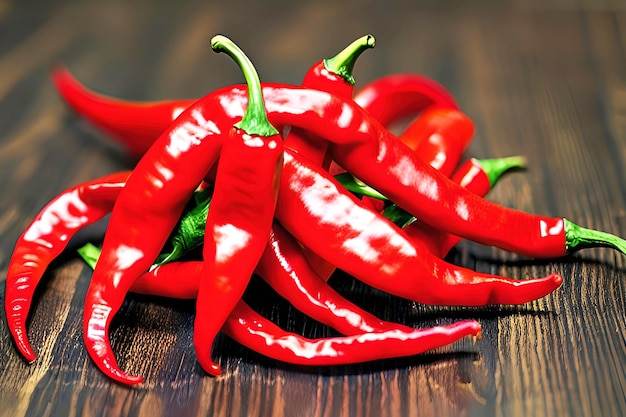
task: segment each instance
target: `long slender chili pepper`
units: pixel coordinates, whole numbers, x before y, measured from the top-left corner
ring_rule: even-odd
[[[517,169],[525,167],[525,159],[521,157],[507,157],[509,158],[489,159],[478,160],[474,158],[470,159],[455,171],[451,178],[455,183],[459,184],[468,190],[479,196],[483,197],[489,192],[504,173],[512,169]],[[419,221],[413,222],[405,220],[408,225],[404,229],[408,236],[411,237],[412,241],[424,245],[428,251],[442,258],[462,239],[457,236],[443,232]]]
[[[565,240],[564,220],[531,215],[498,206],[469,193],[424,163],[357,105],[321,91],[292,87],[266,85],[263,89],[270,121],[277,126],[293,125],[307,129],[314,134],[328,138],[340,164],[428,223],[459,235],[530,255],[553,256],[565,254],[572,239]],[[286,150],[279,200],[276,213],[278,220],[301,242],[340,267],[358,262],[354,275],[372,283],[370,269],[377,264],[374,259],[388,266],[384,274],[378,274],[377,283],[392,293],[398,289],[400,296],[424,298],[431,302],[441,301],[442,297],[436,293],[444,290],[440,281],[436,284],[414,284],[404,288],[390,288],[389,282],[397,278],[386,276],[417,255],[400,233],[389,233],[389,226],[382,226],[371,212],[358,221],[358,233],[354,233],[354,223],[345,221],[352,213],[348,211],[353,204],[327,176],[320,182],[318,168],[308,167]],[[123,193],[150,195],[155,186],[145,182],[161,174],[151,174],[161,167],[168,167],[168,174],[182,171],[187,174],[185,180],[161,181],[158,200],[166,198],[170,209],[157,226],[171,231],[170,213],[181,214],[177,204],[181,196],[186,196],[216,159],[219,142],[214,135],[241,114],[246,102],[246,89],[231,87],[212,93],[183,112],[172,127],[165,131],[140,161]],[[153,260],[165,239],[156,244],[144,244],[141,253],[124,270],[115,272],[119,280],[130,284]],[[485,295],[484,288],[511,286],[509,281],[485,279],[483,291],[474,288],[472,303],[505,302]],[[371,243],[357,248],[342,244],[337,245],[337,237],[356,237],[361,235]],[[325,189],[338,198],[333,203],[347,203],[339,211],[325,210]],[[560,282],[560,277],[550,276],[543,281],[552,291]],[[461,294],[462,286],[456,286],[457,303],[467,304],[467,292]],[[325,227],[306,231],[302,228],[303,219]],[[526,282],[515,282],[526,290],[538,288]],[[538,298],[539,293],[529,291],[524,296]],[[115,299],[129,287],[116,289]],[[439,269],[444,274],[451,274],[450,269]],[[456,296],[446,294],[446,303]],[[164,201],[155,203],[165,209]],[[149,230],[154,230],[154,224],[146,225]],[[175,186],[176,191],[163,191]],[[113,210],[111,222],[117,217]],[[476,221],[476,231],[470,221]],[[430,290],[424,295],[424,285]],[[522,237],[512,236],[510,230]]]
[[[332,58],[323,60],[312,66],[306,73],[302,83],[303,87],[315,89],[333,94],[351,100],[355,82],[352,75],[352,71],[356,61],[364,50],[375,47],[375,38],[371,35],[366,35],[353,42]],[[297,153],[301,158],[305,158],[316,164],[328,169],[331,161],[327,156],[328,141],[321,137],[317,137],[302,129],[293,127],[285,139],[285,147],[290,149]]]
[[[468,117],[458,110],[450,108],[433,105],[423,110],[420,114],[398,138],[403,143],[413,150],[419,158],[448,177],[454,170],[471,141],[474,131],[473,122]],[[352,185],[358,187],[363,195],[363,200],[368,202],[378,211],[384,209],[383,196],[379,193],[361,183],[355,181]],[[328,171],[334,175],[340,173],[349,181],[349,174],[344,174],[344,169],[339,169],[335,166]]]
[[[410,331],[408,327],[382,320],[364,311],[338,294],[311,268],[298,242],[282,228],[279,224],[275,222],[270,240],[265,252],[258,265],[256,272],[273,288],[299,310],[318,321],[331,327],[345,335],[352,335],[367,332],[382,332],[392,330]]]
[[[97,127],[108,133],[126,148],[130,154],[136,157],[142,156],[158,137],[182,111],[196,102],[198,98],[149,102],[136,102],[120,100],[90,91],[81,84],[62,66],[52,72],[51,77],[57,89],[67,104],[77,113],[81,115]],[[412,74],[394,74],[383,77],[368,84],[356,93],[354,97],[355,101],[385,126],[406,117],[417,114],[431,105],[445,107],[458,108],[452,96],[445,88],[435,81],[423,76]],[[325,62],[333,61],[328,68],[317,63],[308,71],[303,83],[326,80],[323,90],[331,90],[347,98],[345,89],[352,90],[350,78],[346,79],[339,75],[351,69],[350,59],[355,59],[362,50],[352,49],[353,57],[348,56],[351,48],[364,40],[373,46],[373,38],[369,35],[357,40],[334,58]],[[344,66],[339,65],[343,59]],[[320,89],[319,84],[314,87]]]
[[[285,331],[253,310],[244,301],[240,301],[226,321],[222,331],[243,345],[266,356],[288,363],[310,366],[321,366],[350,364],[386,358],[414,355],[450,343],[467,336],[480,336],[480,326],[476,321],[466,320],[448,325],[424,329],[401,328],[377,332],[356,334],[346,337],[336,337],[317,339],[308,339],[296,334]],[[178,263],[174,262],[160,267],[143,275],[135,284],[133,289],[146,294],[169,296],[170,286],[163,287],[162,283],[185,277],[186,281],[194,281],[194,273],[199,272],[193,262]],[[154,279],[153,274],[159,278]]]
[[[71,237],[80,229],[99,220],[111,211],[116,196],[130,174],[129,172],[122,172],[72,187],[48,203],[34,219],[17,241],[10,261],[6,280],[5,309],[8,325],[19,351],[30,362],[34,361],[35,355],[28,341],[26,329],[26,320],[36,287],[50,262],[60,254],[67,245]]]
[[[422,163],[394,138],[360,108],[335,96],[330,96],[321,92],[284,86],[266,85],[264,91],[270,121],[276,125],[293,125],[305,128],[331,141],[330,149],[337,161],[360,179],[382,192],[393,201],[432,226],[480,243],[491,245],[532,257],[546,258],[562,256],[569,252],[591,246],[608,246],[626,253],[625,241],[610,234],[583,228],[565,219],[533,215],[502,207],[462,190],[456,185]],[[203,115],[212,114],[218,121],[225,110],[228,119],[240,113],[245,101],[245,91],[235,86],[214,92],[191,107],[188,114]],[[106,123],[106,115],[100,113],[97,102],[82,90],[74,90],[71,99],[83,104],[81,111],[87,112],[93,117],[100,117],[100,123]],[[135,123],[156,126],[154,132],[162,131],[171,121],[142,118],[147,114],[136,113]],[[199,111],[210,106],[212,111]],[[339,120],[342,113],[341,123],[329,123]],[[117,120],[111,120],[114,126]]]
[[[214,51],[227,53],[241,67],[248,85],[248,105],[242,120],[236,124],[222,145],[211,207],[207,217],[207,230],[203,251],[204,266],[203,273],[206,278],[201,283],[197,297],[194,339],[198,359],[204,370],[213,375],[220,375],[220,367],[210,358],[213,342],[227,318],[241,297],[266,246],[269,237],[278,195],[278,180],[282,169],[283,144],[281,134],[267,121],[259,78],[251,62],[239,48],[226,37],[216,36],[210,41]]]
[[[61,193],[41,210],[23,234],[27,237],[18,240],[10,262],[9,272],[6,278],[6,290],[5,304],[8,325],[19,352],[30,362],[34,361],[35,355],[28,341],[25,324],[35,290],[50,262],[59,255],[79,230],[100,220],[110,212],[130,172],[121,172],[74,186]],[[410,332],[414,329],[394,323],[383,321],[347,301],[328,286],[312,270],[304,259],[299,246],[276,222],[268,243],[256,271],[282,295],[308,316],[335,329],[348,336],[372,331],[381,332],[395,330]],[[197,298],[200,274],[187,274],[193,268],[177,262],[154,268],[135,283],[132,290],[136,292],[179,298]],[[207,210],[189,211],[191,223],[184,224],[173,239],[183,247],[176,245],[175,254],[171,253],[169,259],[175,259],[186,251],[198,246],[203,240],[208,206],[197,205]],[[90,245],[78,249],[82,256],[93,260],[90,264],[93,268],[101,250]],[[199,223],[193,218],[200,216],[199,212],[204,212],[204,220]],[[202,190],[201,198],[196,204],[206,201]],[[184,234],[188,235],[183,240],[177,238]],[[251,347],[250,343],[241,341],[245,345]]]
[[[416,74],[399,74],[382,77],[370,83],[356,93],[353,99],[357,104],[367,110],[369,114],[383,125],[387,126],[406,117],[414,115],[432,105],[455,109],[459,108],[452,95],[441,85],[432,79]]]
[[[341,364],[418,353],[425,349],[443,344],[468,334],[476,334],[479,325],[464,322],[428,330],[414,330],[407,327],[379,321],[364,312],[354,311],[353,306],[337,296],[326,298],[326,305],[339,317],[348,315],[346,322],[353,326],[330,324],[346,334],[357,335],[359,330],[384,332],[377,337],[337,338],[312,341],[283,331],[243,305],[238,305],[234,313],[229,317],[225,331],[241,343],[265,355],[288,362],[306,364]],[[31,274],[26,283],[31,292],[26,297],[29,303],[40,276],[50,262],[65,246],[68,240],[82,227],[101,219],[110,210],[129,173],[119,173],[71,188],[45,207],[28,230],[47,230],[44,234],[39,233],[38,241],[55,250],[39,260],[37,278]],[[180,298],[196,298],[201,276],[201,263],[174,263],[155,268],[138,280],[131,290],[136,292]],[[306,271],[306,264],[297,254],[296,245],[287,246],[284,241],[290,238],[279,228],[278,232],[272,239],[266,251],[271,256],[265,256],[259,265],[261,274],[268,277],[277,272],[283,276],[294,276],[294,271]],[[309,295],[311,304],[319,307],[320,302],[313,297],[326,291],[307,274],[296,274],[299,284],[315,292]],[[19,241],[12,261],[13,265],[23,265],[32,248],[26,241]],[[335,349],[315,354],[314,359],[307,361],[315,347],[334,345]],[[74,206],[79,206],[82,214],[78,217],[68,217],[66,213]],[[409,339],[411,344],[400,349],[394,341]],[[11,283],[19,274],[12,270],[7,279]],[[372,350],[372,346],[384,345],[384,351]],[[281,278],[275,278],[267,282],[280,285]],[[65,214],[55,220],[51,215],[58,212]],[[28,306],[21,305],[19,311],[28,312]],[[16,322],[23,327],[25,316]],[[70,198],[79,196],[78,204]],[[438,333],[441,337],[437,341],[433,340]],[[49,239],[51,235],[60,239]],[[366,349],[355,348],[361,345]],[[308,313],[310,309],[303,309]]]
[[[399,136],[399,140],[415,151],[419,158],[426,162],[444,175],[449,176],[453,172],[471,141],[474,131],[473,121],[457,109],[435,106],[430,106],[424,110],[414,122]]]
[[[205,280],[199,289],[194,337],[199,362],[208,373],[219,374],[219,366],[211,360],[211,346],[214,338],[243,292],[267,241],[276,203],[278,178],[282,161],[282,139],[275,128],[267,122],[259,80],[253,66],[241,51],[226,38],[217,36],[210,44],[216,52],[225,52],[234,59],[241,68],[250,87],[248,105],[242,120],[217,134],[223,136],[211,210],[208,215],[206,239],[203,251]],[[103,243],[103,256],[99,259],[87,295],[84,324],[87,350],[101,370],[117,381],[129,384],[141,382],[141,378],[128,375],[119,370],[108,344],[108,329],[112,316],[119,308],[132,282],[124,278],[129,273],[137,276],[143,272],[135,261],[146,257],[145,246],[155,253],[159,251],[189,195],[189,184],[197,185],[199,181],[184,178],[186,173],[199,178],[211,164],[175,172],[166,165],[157,164],[157,177],[141,178],[139,182],[151,182],[150,186],[139,191],[147,199],[156,187],[162,194],[166,188],[172,192],[175,200],[158,202],[147,211],[138,209],[136,193],[120,193],[111,216],[109,230]],[[197,136],[183,136],[185,132],[176,130],[172,136],[176,140],[196,140],[212,126],[208,124],[192,132]],[[178,141],[167,150],[172,157],[186,150],[183,146],[192,144]],[[149,225],[152,232],[149,236],[141,235],[139,227],[129,227],[130,223]],[[125,187],[135,190],[133,180],[146,172],[136,169]]]
[[[354,328],[350,328],[350,336],[313,339],[309,339],[297,334],[285,331],[249,307],[244,301],[240,300],[225,322],[223,332],[241,344],[259,353],[280,361],[299,365],[316,366],[343,365],[396,357],[415,355],[434,348],[446,345],[467,336],[481,337],[481,328],[479,323],[473,320],[464,320],[452,324],[425,329],[415,329],[399,325],[373,332],[364,329],[357,333]],[[200,261],[171,262],[161,265],[142,275],[131,287],[131,291],[142,294],[178,298],[196,298],[201,279],[202,265]]]
[[[269,241],[255,271],[262,278],[280,295],[286,299],[296,308],[311,318],[336,330],[345,335],[355,335],[367,332],[383,332],[394,330],[409,332],[413,329],[403,325],[382,320],[363,310],[341,296],[313,271],[309,265],[300,246],[276,221],[273,226]],[[188,274],[182,262],[172,262],[177,266],[165,268],[171,263],[159,265],[134,283],[130,291],[180,298],[196,298],[199,281],[197,274]],[[78,250],[85,259],[97,260],[101,251],[93,245],[86,245]],[[170,275],[177,274],[177,279],[165,279],[164,274]]]

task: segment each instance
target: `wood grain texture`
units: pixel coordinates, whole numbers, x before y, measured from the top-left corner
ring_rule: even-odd
[[[530,159],[528,171],[507,176],[488,197],[502,204],[541,214],[562,215],[584,225],[626,236],[626,12],[622,1],[524,1],[446,2],[397,0],[393,2],[318,1],[289,3],[273,0],[251,4],[237,0],[221,3],[193,0],[181,2],[152,1],[0,0],[0,280],[4,281],[14,242],[37,211],[67,186],[133,166],[120,149],[66,110],[47,77],[51,68],[62,62],[85,84],[106,94],[138,100],[196,96],[242,79],[229,61],[210,52],[209,39],[218,32],[230,36],[249,52],[263,80],[298,83],[308,66],[367,32],[376,35],[377,48],[364,54],[354,70],[358,86],[389,73],[410,72],[428,75],[449,87],[478,129],[467,156],[494,157],[522,154]],[[131,389],[110,383],[95,369],[84,351],[81,332],[82,304],[91,274],[72,250],[85,241],[101,239],[104,224],[84,230],[50,269],[35,297],[28,332],[39,359],[29,366],[16,353],[5,325],[0,326],[0,417],[9,416],[291,416],[626,416],[626,323],[625,258],[607,249],[588,250],[561,260],[537,261],[463,241],[449,258],[452,262],[476,269],[521,278],[559,272],[565,284],[552,295],[520,307],[458,308],[427,307],[381,293],[339,273],[330,281],[342,294],[380,317],[419,327],[469,318],[478,319],[484,327],[483,338],[475,344],[468,340],[416,357],[352,366],[310,369],[282,364],[248,350],[221,336],[214,349],[225,373],[216,379],[205,375],[197,364],[192,344],[193,303],[131,296],[115,320],[111,339],[122,368],[145,376],[146,384]],[[298,313],[262,282],[253,281],[246,297],[251,306],[283,327],[313,338],[332,334],[331,330]],[[0,282],[0,301],[4,302],[4,282]]]

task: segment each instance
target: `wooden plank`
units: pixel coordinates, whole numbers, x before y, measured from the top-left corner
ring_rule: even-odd
[[[529,160],[529,170],[503,178],[489,199],[532,212],[566,216],[579,223],[626,236],[626,58],[626,16],[620,2],[574,2],[570,1],[450,3],[403,1],[359,4],[325,1],[294,3],[271,1],[246,6],[246,14],[235,4],[210,4],[196,0],[178,6],[171,2],[88,2],[53,0],[33,11],[27,2],[0,1],[0,196],[0,280],[4,279],[13,244],[29,221],[46,202],[69,185],[133,166],[121,149],[71,114],[56,95],[46,75],[53,66],[63,61],[84,83],[101,92],[136,100],[192,97],[243,79],[230,62],[209,52],[209,38],[219,32],[230,36],[248,50],[264,80],[298,83],[308,66],[367,32],[377,36],[377,48],[364,54],[354,70],[359,85],[392,72],[416,72],[435,78],[450,89],[478,129],[468,156],[491,157],[524,154]],[[111,337],[121,367],[147,377],[142,387],[128,388],[111,383],[92,365],[82,345],[82,304],[91,274],[72,251],[84,241],[102,238],[103,224],[85,231],[50,269],[36,295],[28,330],[39,359],[31,365],[25,364],[14,350],[7,327],[0,325],[0,416],[134,416],[205,415],[228,416],[407,416],[626,415],[626,345],[624,258],[607,249],[588,250],[561,260],[537,261],[463,241],[448,259],[464,266],[519,278],[560,272],[566,281],[554,294],[521,307],[451,308],[420,305],[373,290],[350,277],[338,273],[330,283],[347,297],[380,317],[420,327],[475,317],[484,326],[483,339],[474,344],[468,339],[417,357],[341,367],[309,369],[271,361],[221,336],[214,350],[225,374],[212,379],[197,364],[192,343],[193,302],[131,296],[116,318]],[[256,279],[246,297],[254,308],[286,329],[314,338],[335,333],[300,313]],[[4,301],[4,285],[0,282],[0,301]]]

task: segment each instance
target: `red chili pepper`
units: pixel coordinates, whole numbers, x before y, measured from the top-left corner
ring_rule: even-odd
[[[315,89],[333,94],[348,99],[352,97],[355,82],[352,73],[354,65],[361,53],[367,49],[375,47],[375,38],[371,35],[366,35],[354,41],[333,58],[323,60],[312,66],[306,73],[302,83],[303,87]],[[328,168],[330,161],[327,157],[328,142],[323,138],[318,137],[294,126],[285,139],[285,147],[297,152],[300,157],[308,159],[318,165]]]
[[[240,302],[227,320],[223,331],[240,343],[262,354],[286,362],[307,365],[335,365],[417,354],[434,347],[443,345],[468,335],[479,335],[480,327],[476,322],[466,321],[430,329],[414,329],[380,320],[354,306],[332,291],[309,271],[293,240],[276,224],[275,230],[259,266],[259,273],[271,279],[267,281],[293,301],[293,295],[302,298],[307,295],[310,302],[301,304],[302,311],[341,331],[354,337],[311,340],[292,333],[287,333]],[[25,275],[22,284],[27,286],[21,294],[18,320],[13,323],[9,314],[9,326],[15,339],[26,342],[17,344],[22,354],[34,356],[27,341],[24,324],[34,291],[41,275],[49,264],[62,250],[80,228],[99,220],[107,214],[124,185],[128,173],[119,173],[79,185],[63,192],[42,210],[28,230],[46,230],[37,241],[54,251],[38,259],[37,273]],[[203,264],[199,262],[174,262],[151,269],[135,282],[131,290],[139,293],[178,298],[196,298],[201,280]],[[12,260],[13,265],[24,265],[32,255],[30,242],[18,241]],[[94,268],[98,255],[83,248],[81,254],[93,260],[89,264]],[[7,278],[7,283],[14,283],[21,273],[12,269]],[[80,207],[81,215],[77,217],[66,215],[75,206]],[[286,280],[301,288],[300,292],[285,287]],[[19,340],[14,331],[20,329],[25,338]],[[365,335],[360,332],[378,331],[378,336]],[[331,311],[335,320],[325,321]],[[65,213],[55,218],[54,213]],[[7,296],[7,306],[11,304]]]
[[[269,241],[255,271],[261,277],[279,294],[307,316],[336,330],[345,335],[355,335],[370,332],[386,332],[395,330],[411,332],[412,328],[399,324],[381,320],[345,299],[334,290],[312,270],[303,254],[301,246],[275,221]],[[193,262],[175,262],[155,266],[135,282],[130,291],[179,298],[196,298],[200,281],[199,274],[194,273],[194,267],[185,265]],[[80,249],[81,256],[94,265],[100,254],[100,250],[91,244]]]
[[[471,141],[474,131],[473,121],[457,109],[434,106],[430,106],[422,112],[414,122],[410,124],[403,134],[399,136],[400,141],[416,152],[418,157],[448,177],[453,172]]]
[[[24,233],[29,239],[20,238],[17,243],[11,259],[6,281],[7,288],[5,302],[8,325],[20,353],[30,362],[35,361],[35,355],[28,341],[25,324],[35,290],[49,264],[65,249],[68,243],[80,229],[101,219],[110,212],[130,172],[121,172],[74,186],[61,193],[41,210]],[[278,224],[274,224],[270,239],[257,268],[257,272],[281,294],[307,315],[348,335],[358,334],[362,332],[399,330],[411,333],[413,329],[393,323],[382,321],[344,299],[314,274],[302,257],[301,248]],[[160,295],[176,298],[197,298],[200,274],[188,274],[192,267],[175,261],[166,267],[158,266],[135,283],[132,290],[141,293]],[[101,251],[91,245],[78,249],[82,256],[91,260],[90,265],[94,267]],[[202,225],[196,224],[185,228],[204,228],[205,220]]]
[[[199,99],[186,99],[151,102],[133,102],[116,99],[90,91],[81,84],[64,67],[58,67],[51,75],[54,84],[65,101],[73,110],[116,139],[135,157],[141,157],[158,137],[182,111],[195,103]],[[441,85],[435,81],[423,76],[412,74],[396,74],[383,77],[367,85],[356,93],[353,100],[385,126],[409,116],[417,114],[430,106],[446,107],[454,109],[458,108],[451,94]],[[324,62],[333,61],[329,69],[320,62],[309,69],[302,85],[340,95],[345,98],[351,97],[353,89],[349,74],[354,61],[364,48],[373,46],[374,39],[370,34],[357,40],[334,58]],[[304,147],[311,146],[306,143],[299,143],[305,153]],[[346,79],[339,75],[346,74]]]
[[[75,233],[87,225],[99,220],[111,211],[115,199],[119,190],[129,176],[130,172],[122,172],[72,187],[48,203],[34,219],[17,241],[10,261],[6,280],[5,309],[8,325],[19,351],[30,362],[34,361],[35,355],[28,341],[26,329],[26,320],[36,287],[50,262],[61,253]]]
[[[331,327],[345,335],[353,335],[366,332],[382,332],[394,330],[409,332],[413,329],[394,323],[381,320],[361,309],[338,294],[311,268],[298,242],[275,221],[268,246],[257,267],[256,272],[279,294],[285,298],[300,311],[318,321]]]
[[[302,244],[325,260],[360,280],[383,291],[422,303],[456,305],[484,305],[490,303],[523,303],[547,294],[560,285],[562,279],[556,275],[526,281],[512,280],[479,273],[448,264],[425,251],[420,252],[405,234],[379,215],[364,207],[362,202],[344,191],[342,186],[324,173],[286,153],[281,180],[280,196],[275,215],[282,225]],[[464,281],[471,281],[474,285],[456,284],[461,277],[468,277]],[[315,224],[315,228],[305,226]]]
[[[288,363],[310,366],[344,365],[382,359],[415,355],[437,347],[446,345],[467,336],[480,337],[481,328],[479,323],[473,320],[465,320],[452,324],[425,329],[413,329],[405,326],[373,332],[356,333],[346,337],[335,337],[316,339],[309,339],[295,333],[287,332],[253,310],[243,301],[239,301],[227,319],[221,331],[243,345],[266,356]],[[133,285],[132,291],[156,296],[193,298],[199,281],[202,267],[201,263],[189,261],[164,264],[142,275]],[[179,286],[173,286],[170,282],[178,282]]]
[[[243,71],[247,81],[249,98],[246,112],[242,120],[231,129],[230,135],[222,144],[211,206],[207,219],[206,234],[203,251],[204,267],[202,275],[209,278],[201,280],[196,305],[196,318],[194,324],[194,342],[199,362],[208,374],[217,375],[221,372],[219,366],[210,358],[213,342],[227,318],[242,296],[268,241],[275,210],[278,191],[278,181],[282,167],[283,143],[279,132],[267,121],[259,79],[251,62],[233,42],[222,36],[215,36],[210,43],[215,52],[224,52],[236,61]]]
[[[87,295],[84,324],[87,349],[94,361],[103,372],[117,381],[129,384],[141,382],[141,377],[131,377],[118,369],[108,341],[108,330],[112,317],[119,308],[135,277],[141,275],[155,259],[193,190],[212,165],[219,146],[220,156],[211,211],[208,217],[206,238],[203,253],[206,280],[199,290],[194,338],[199,362],[208,373],[219,374],[219,368],[210,358],[212,341],[242,293],[266,244],[273,217],[282,155],[282,140],[277,131],[266,121],[260,85],[253,67],[235,47],[223,37],[216,37],[212,42],[213,49],[230,54],[242,68],[250,86],[247,110],[240,123],[217,126],[197,112],[191,111],[195,124],[183,122],[173,127],[166,154],[157,161],[150,160],[147,167],[141,165],[145,158],[139,163],[121,193],[112,212],[102,251],[103,255],[98,262]],[[215,136],[206,160],[180,165],[178,157],[206,136]],[[208,316],[212,320],[202,323]]]
[[[453,173],[451,180],[477,195],[483,197],[489,192],[504,173],[512,169],[523,168],[525,165],[525,159],[521,157],[507,157],[509,158],[489,159],[478,160],[474,158],[470,159]],[[412,238],[414,242],[418,242],[426,247],[428,251],[442,258],[462,239],[457,236],[443,232],[419,221],[409,223],[404,229],[407,234]]]
[[[474,126],[471,120],[458,110],[434,105],[428,107],[415,119],[398,139],[414,151],[418,157],[446,176],[451,175],[471,141],[474,131]],[[377,196],[363,195],[362,200],[368,203],[377,211],[382,211],[385,207],[384,201]],[[328,171],[335,175],[345,171],[335,166]]]
[[[625,253],[626,249],[624,241],[610,234],[582,228],[564,219],[533,215],[502,207],[465,191],[424,163],[359,107],[340,98],[317,91],[285,86],[265,85],[264,92],[270,121],[278,126],[291,125],[307,129],[331,142],[330,149],[335,159],[357,177],[382,192],[393,201],[432,226],[487,245],[491,245],[529,256],[542,258],[562,256],[571,251],[590,246],[610,246]],[[225,110],[228,118],[240,113],[245,101],[245,92],[236,86],[214,92],[192,106],[186,113],[202,112],[220,120]],[[85,107],[91,112],[97,112],[97,107]],[[142,121],[150,125],[150,119]]]
[[[359,107],[352,103],[319,91],[292,87],[277,87],[266,85],[264,92],[270,120],[278,126],[291,125],[307,129],[316,135],[323,136],[338,143],[331,144],[338,161],[355,174],[425,220],[450,232],[469,237],[486,244],[492,244],[531,255],[552,256],[565,253],[567,249],[563,220],[531,215],[501,207],[468,193],[422,162]],[[212,136],[212,132],[204,128],[202,140],[193,135],[189,143],[189,130],[208,120],[203,114],[211,114],[214,125],[218,127],[240,114],[245,103],[245,91],[236,86],[212,93],[185,111],[174,126],[162,135],[139,163],[143,171],[165,166],[174,172],[181,170],[193,174],[186,180],[196,183],[202,175],[188,166],[195,164],[201,167],[210,167],[216,156],[217,144],[206,138]],[[299,226],[290,210],[279,210],[282,200],[287,207],[299,206],[299,218],[313,220],[323,212],[320,207],[311,207],[309,202],[301,199],[304,186],[299,191],[293,188],[293,196],[281,185],[281,196],[277,210],[278,219],[295,236]],[[290,176],[281,175],[281,180],[301,184],[296,158],[286,152],[285,166],[292,164]],[[319,235],[300,233],[299,240],[311,247],[321,244]],[[343,235],[336,232],[351,225],[339,222],[332,226],[332,236],[323,236],[326,241],[342,236],[350,236],[351,231]],[[390,257],[389,264],[396,262],[397,242],[379,253]],[[173,156],[168,152],[184,138],[185,149]],[[547,281],[554,287],[561,278],[548,277]],[[526,237],[521,239],[508,234],[509,229]],[[152,185],[143,183],[137,191],[149,189]],[[322,216],[317,219],[322,224],[329,221]],[[466,224],[466,220],[476,221],[476,226]],[[150,254],[159,250],[152,247],[148,247]],[[135,272],[131,270],[122,273],[132,276]],[[311,216],[310,208],[316,209],[315,216]],[[287,226],[289,216],[293,217],[291,225]],[[132,189],[130,180],[125,190]],[[484,297],[475,302],[486,302]],[[570,238],[567,243],[577,244]],[[621,243],[612,241],[618,248]],[[311,240],[305,243],[303,236]],[[524,288],[531,288],[526,282]]]
[[[413,74],[397,74],[383,77],[369,84],[355,94],[354,101],[360,106],[367,110],[369,114],[383,125],[388,126],[409,116],[415,115],[428,107],[433,105],[455,109],[459,108],[452,95],[441,85],[435,81],[424,76]]]
[[[187,99],[160,101],[150,103],[125,101],[94,93],[88,90],[81,84],[62,66],[52,71],[51,78],[66,104],[76,112],[81,115],[96,127],[107,133],[116,140],[134,157],[139,157],[143,155],[163,130],[168,127],[177,116],[194,103],[198,99]]]
[[[271,322],[256,314],[240,301],[233,313],[242,319],[226,321],[224,332],[243,344],[270,357],[285,362],[307,366],[324,365],[339,365],[364,362],[379,359],[414,355],[437,347],[446,345],[467,336],[480,336],[480,326],[477,322],[470,320],[461,321],[453,324],[425,329],[415,329],[410,332],[393,330],[377,333],[366,333],[359,335],[311,340],[303,338],[283,330]]]

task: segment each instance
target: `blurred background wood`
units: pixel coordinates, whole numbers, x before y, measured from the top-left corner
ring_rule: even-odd
[[[581,224],[626,236],[626,49],[626,8],[623,1],[562,0],[458,1],[266,1],[262,2],[160,1],[0,0],[0,281],[4,279],[14,243],[35,213],[61,189],[133,165],[121,150],[72,114],[57,96],[47,76],[53,66],[63,63],[87,86],[110,95],[137,100],[194,97],[243,79],[231,62],[210,52],[209,39],[218,32],[230,36],[248,52],[265,81],[298,83],[310,64],[332,55],[362,34],[374,33],[378,46],[361,57],[354,72],[359,86],[389,73],[408,72],[426,74],[447,86],[478,128],[468,156],[495,157],[523,154],[530,160],[528,171],[507,176],[488,197],[500,203],[533,212],[565,216]],[[460,308],[429,308],[383,294],[339,274],[330,282],[347,297],[381,317],[419,327],[469,318],[480,319],[485,335],[476,345],[467,340],[419,357],[328,369],[292,367],[258,356],[223,336],[215,347],[225,374],[218,378],[207,377],[196,362],[192,344],[193,303],[131,296],[116,319],[112,340],[122,368],[146,376],[146,384],[130,389],[110,383],[96,370],[83,350],[81,331],[82,303],[91,273],[70,248],[48,272],[34,303],[28,330],[39,359],[29,366],[16,354],[5,325],[0,326],[0,416],[176,416],[195,415],[238,416],[617,416],[626,415],[626,327],[624,258],[608,249],[589,250],[565,259],[538,262],[464,241],[449,259],[467,267],[521,278],[558,272],[566,279],[561,289],[548,297],[520,307]],[[252,282],[251,305],[284,328],[315,338],[333,332],[298,313],[260,282]],[[102,238],[104,224],[84,231],[71,246]]]

